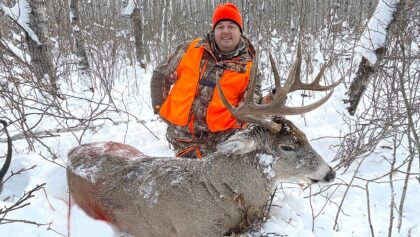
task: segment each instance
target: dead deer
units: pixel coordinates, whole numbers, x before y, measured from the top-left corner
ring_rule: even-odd
[[[262,218],[264,214],[264,208],[277,182],[292,179],[302,180],[309,183],[333,181],[335,173],[331,168],[310,145],[304,133],[297,128],[292,122],[278,115],[302,114],[320,106],[331,96],[332,91],[323,99],[310,105],[296,108],[288,107],[283,104],[288,92],[298,89],[319,90],[323,91],[333,89],[338,83],[331,86],[320,86],[319,81],[325,69],[324,67],[312,84],[303,84],[300,80],[301,49],[299,45],[296,60],[283,87],[281,87],[277,70],[271,57],[275,78],[276,90],[272,103],[263,105],[252,103],[253,93],[248,93],[242,106],[237,108],[233,107],[223,98],[225,105],[238,119],[252,124],[248,128],[239,131],[218,145],[218,151],[200,159],[183,159],[172,157],[149,157],[130,146],[113,142],[84,144],[69,151],[69,165],[67,174],[70,194],[78,205],[89,215],[94,218],[104,220],[114,225],[121,231],[136,237],[155,237],[228,236],[246,231],[246,226]],[[250,92],[255,90],[255,65],[251,74]],[[224,97],[222,89],[218,83],[218,92]]]

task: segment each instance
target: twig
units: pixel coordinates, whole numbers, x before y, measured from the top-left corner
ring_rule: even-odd
[[[84,130],[94,129],[100,127],[104,126],[102,125],[96,125],[94,126],[82,126],[70,128],[58,128],[41,131],[31,132],[31,136],[34,137],[41,137],[41,136],[45,137],[49,137],[58,136],[53,134],[61,133],[74,132]],[[29,134],[21,133],[20,134],[16,134],[12,136],[11,137],[12,141],[23,139]],[[128,123],[125,121],[120,121],[114,124],[118,125],[122,123]],[[8,140],[4,139],[0,139],[0,142],[4,143]]]
[[[37,165],[34,165],[28,168],[23,168],[21,169],[16,172],[11,171],[11,175],[6,178],[3,182],[2,184],[6,183],[9,179],[16,175],[18,175],[22,174],[22,173],[33,169],[37,167]]]
[[[366,182],[366,190],[365,188],[366,193],[367,203],[368,217],[369,225],[371,233],[371,236],[373,237],[375,236],[374,233],[373,225],[371,219],[370,201],[369,189],[368,184],[369,186],[369,182]]]
[[[264,218],[264,221],[266,221],[266,218],[269,216],[271,209],[272,204],[278,188],[278,186],[276,186],[276,187],[270,197],[270,198],[269,202],[267,206],[268,206],[268,208],[266,212],[266,214]]]
[[[350,182],[343,195],[340,205],[339,205],[335,220],[335,223],[333,228],[337,231],[339,230],[338,223],[338,219],[340,211],[341,210],[345,200],[348,192],[355,178],[357,173],[361,166],[361,165],[365,159],[366,158],[363,158],[358,165]]]
[[[405,178],[403,189],[400,202],[399,209],[399,214],[397,227],[399,232],[401,231],[402,221],[402,217],[404,206],[404,204],[407,192],[409,177],[410,177],[412,164],[414,160],[415,155],[414,149],[412,145],[412,141],[409,139],[408,138],[409,149],[411,152],[410,153],[409,160],[407,168],[407,172]],[[408,133],[410,137],[410,133],[413,132],[415,133],[415,131],[411,131],[410,127],[409,126]]]
[[[311,208],[312,222],[312,232],[314,232],[315,221],[314,208],[312,204],[312,197],[311,199],[312,195],[311,196],[312,192],[312,188],[310,185],[309,189],[310,195],[309,199],[309,203]]]
[[[393,172],[391,172],[389,176],[391,192],[391,197],[390,208],[390,213],[388,231],[388,237],[392,237],[392,233],[394,216],[395,195],[395,194],[393,182]],[[391,171],[393,170],[396,162],[396,150],[397,152],[396,138],[394,138],[393,161],[392,159],[391,167]],[[396,136],[396,134],[393,135]]]
[[[59,232],[52,228],[51,227],[52,223],[53,222],[49,223],[47,230],[49,231],[50,230],[57,234],[61,236],[65,237],[67,236]]]
[[[0,219],[0,225],[4,224],[17,223],[22,223],[36,225],[38,227],[49,225],[51,223],[38,223],[33,221],[18,219],[7,219],[3,218],[5,219]]]
[[[10,206],[5,208],[6,209],[0,209],[0,216],[1,214],[0,221],[0,225],[9,223],[14,222],[21,222],[38,225],[38,226],[43,225],[47,225],[45,224],[39,224],[34,222],[23,220],[15,220],[7,219],[5,218],[8,213],[25,207],[31,204],[29,203],[25,203],[25,202],[34,197],[34,193],[38,191],[44,187],[46,183],[42,183],[44,184],[37,185],[36,187],[29,191],[24,193],[24,195],[15,203]]]

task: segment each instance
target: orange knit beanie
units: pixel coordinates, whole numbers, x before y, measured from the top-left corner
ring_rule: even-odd
[[[242,32],[243,26],[242,18],[238,9],[234,4],[230,3],[225,3],[217,6],[213,14],[212,22],[213,26],[213,30],[219,21],[224,20],[230,20],[237,24]]]

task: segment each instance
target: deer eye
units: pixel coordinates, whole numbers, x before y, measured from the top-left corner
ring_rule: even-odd
[[[295,151],[295,148],[293,146],[285,145],[281,145],[280,147],[283,151],[292,152],[290,151]]]

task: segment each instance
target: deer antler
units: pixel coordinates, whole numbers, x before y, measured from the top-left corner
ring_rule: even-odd
[[[234,107],[227,101],[219,82],[217,82],[218,93],[219,93],[223,103],[232,114],[235,117],[239,120],[250,123],[258,124],[274,132],[278,132],[281,128],[279,125],[266,116],[271,115],[296,115],[305,113],[313,110],[319,107],[327,101],[331,97],[333,90],[343,80],[340,80],[328,86],[321,86],[319,83],[329,63],[323,66],[313,82],[309,84],[305,84],[300,80],[301,64],[302,60],[301,51],[301,45],[299,42],[298,46],[296,59],[283,87],[281,86],[279,73],[276,67],[271,52],[269,56],[274,76],[276,90],[273,101],[268,104],[256,104],[253,100],[257,81],[255,78],[257,71],[259,61],[257,56],[252,66],[250,78],[250,84],[247,95],[242,105],[238,107]],[[284,102],[289,92],[296,91],[294,90],[330,91],[326,96],[318,101],[308,105],[299,107],[290,107],[285,105]]]

